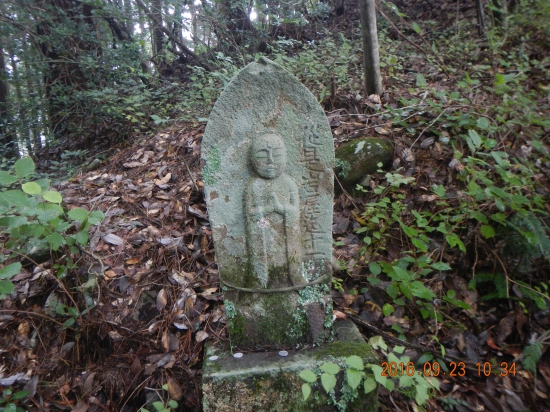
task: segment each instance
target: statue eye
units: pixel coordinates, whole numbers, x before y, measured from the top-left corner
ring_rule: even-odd
[[[267,159],[268,156],[267,151],[263,150],[257,151],[255,157],[260,160],[264,160]]]

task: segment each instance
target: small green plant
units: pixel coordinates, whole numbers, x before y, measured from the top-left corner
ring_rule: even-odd
[[[154,409],[154,411],[161,412],[170,412],[176,410],[178,407],[178,402],[172,399],[169,399],[165,402],[157,401],[152,403],[152,405]],[[165,391],[168,392],[168,384],[164,384],[161,388]],[[140,412],[152,412],[145,408],[142,408],[141,407]]]
[[[0,256],[0,263],[13,258],[33,261],[30,256],[41,250],[56,252],[65,247],[73,254],[79,253],[78,245],[83,246],[87,244],[89,236],[88,231],[91,226],[100,222],[104,217],[101,211],[90,212],[81,208],[70,209],[67,213],[62,204],[62,195],[56,191],[49,190],[50,179],[39,179],[32,181],[28,181],[30,176],[34,174],[35,165],[31,158],[23,158],[14,163],[15,175],[4,171],[0,171],[0,186],[19,186],[21,189],[13,189],[0,192],[0,233],[4,238],[4,254]],[[22,264],[18,262],[7,265],[0,270],[0,299],[13,290],[13,285],[9,279],[19,272]],[[56,262],[57,276],[61,279],[74,265],[68,253],[64,262]]]
[[[383,386],[390,392],[394,390],[395,384],[394,378],[398,378],[398,387],[401,392],[414,399],[419,405],[423,405],[430,397],[430,390],[439,389],[437,381],[416,371],[414,365],[408,356],[402,355],[406,347],[401,346],[395,346],[392,351],[388,351],[388,347],[381,336],[375,336],[369,340],[374,349],[380,349],[387,357],[387,363],[383,361],[381,365],[371,364],[364,365],[363,360],[358,356],[354,355],[344,358],[337,359],[333,362],[323,362],[314,370],[307,369],[299,373],[299,377],[305,382],[302,386],[303,399],[307,400],[310,396],[315,385],[320,380],[321,385],[335,406],[341,411],[345,411],[347,407],[347,402],[358,397],[358,389],[361,384],[365,395],[376,389],[377,383]],[[342,396],[339,401],[336,400],[334,390],[337,384],[337,375],[343,371],[344,377],[341,392]],[[383,365],[391,365],[384,369]]]
[[[345,411],[348,402],[336,402],[334,395],[334,389],[337,383],[337,375],[341,372],[342,368],[345,370],[345,380],[344,385],[347,385],[355,395],[353,398],[357,397],[357,390],[363,380],[363,389],[365,393],[369,393],[376,388],[376,381],[372,378],[368,376],[364,370],[365,368],[363,361],[359,356],[353,355],[342,360],[338,363],[328,362],[323,363],[314,371],[308,369],[300,372],[299,377],[306,382],[302,386],[302,392],[304,400],[308,399],[312,391],[311,385],[316,383],[320,377],[322,386],[333,402],[341,411]]]
[[[9,387],[2,392],[2,394],[0,397],[0,412],[24,412],[26,409],[18,405],[18,401],[23,399],[29,395],[29,391],[20,391],[13,393],[12,389]]]
[[[542,356],[546,348],[550,343],[550,330],[543,333],[537,338],[532,340],[529,345],[525,347],[522,353],[522,364],[525,370],[535,374],[537,369],[536,365]]]

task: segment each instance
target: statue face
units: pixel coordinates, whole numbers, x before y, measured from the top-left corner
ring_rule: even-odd
[[[256,173],[261,177],[265,179],[273,179],[279,176],[283,173],[286,166],[286,148],[281,138],[274,134],[265,134],[256,139],[253,143],[251,149],[251,163]]]

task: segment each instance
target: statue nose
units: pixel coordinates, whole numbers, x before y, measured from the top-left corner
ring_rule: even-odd
[[[273,157],[271,152],[268,152],[267,161],[268,164],[272,164],[273,162]]]

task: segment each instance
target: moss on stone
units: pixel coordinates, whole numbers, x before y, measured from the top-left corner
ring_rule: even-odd
[[[331,356],[335,358],[346,357],[356,355],[366,360],[378,359],[371,346],[364,342],[332,342],[328,343],[316,350],[316,355],[318,359],[328,356]]]
[[[382,163],[382,169],[386,168],[391,165],[393,154],[393,147],[390,142],[382,139],[371,137],[352,140],[342,145],[335,151],[336,161],[335,172],[339,178],[340,182],[345,189],[349,191],[353,191],[357,183],[361,181],[368,175],[375,173],[379,168],[378,163]],[[338,190],[339,185],[335,188]]]
[[[215,173],[221,170],[221,159],[218,147],[219,146],[213,145],[210,149],[205,156],[205,165],[203,169],[202,175],[203,181],[209,185],[212,185],[216,182]]]

